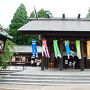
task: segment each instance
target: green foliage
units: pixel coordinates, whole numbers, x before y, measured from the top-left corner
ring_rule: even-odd
[[[14,15],[12,21],[11,19],[11,23],[20,23],[25,24],[29,21],[27,20],[26,20],[28,16],[27,17],[27,12],[25,7],[24,4],[20,4],[20,5],[16,11]]]
[[[6,60],[0,60],[0,66],[1,68],[0,69],[4,69],[3,70],[7,68],[8,66],[8,62],[7,64]],[[0,57],[1,57],[1,56],[0,55]]]
[[[15,48],[14,48],[16,44],[11,41],[7,39],[6,42],[4,50],[6,53],[7,54],[3,56],[3,60],[11,60],[11,58],[13,55],[15,51]]]
[[[49,17],[53,17],[51,12],[48,10],[40,9],[42,10],[40,10],[37,12],[38,16],[38,18],[47,18],[47,13],[51,16]],[[30,15],[30,18],[35,18],[35,14],[33,10]]]
[[[20,5],[16,11],[14,15],[12,21],[11,19],[11,24],[9,26],[9,34],[14,37],[14,38],[13,42],[17,44],[18,45],[31,45],[31,40],[33,39],[37,40],[37,45],[41,44],[40,43],[39,38],[38,40],[38,35],[27,35],[29,36],[23,35],[18,31],[17,30],[21,27],[27,23],[28,23],[27,17],[28,18],[26,9],[24,5],[25,4],[20,4]],[[38,10],[38,14],[37,12],[39,18],[47,18],[46,12],[47,13],[48,12],[50,16],[51,17],[52,17],[52,13],[48,10],[43,10],[42,8],[39,12]],[[35,14],[33,10],[30,15],[31,18],[35,18]]]
[[[88,13],[86,17],[86,18],[90,18],[90,6],[89,8]]]
[[[7,61],[11,61],[11,59],[15,51],[15,47],[14,49],[15,45],[16,44],[11,41],[7,39],[6,42],[4,50],[6,54],[4,55],[0,55],[0,65],[1,69],[5,69],[9,66],[8,65]]]
[[[33,10],[30,15],[30,18],[35,18],[35,14]]]
[[[28,22],[27,18],[28,18],[26,9],[24,5],[25,4],[20,4],[20,5],[16,11],[14,15],[12,21],[11,19],[11,24],[9,26],[9,34],[14,37],[14,38],[13,42],[17,44],[18,45],[28,44],[27,43],[28,37],[27,39],[26,35],[22,35],[19,31],[16,30],[18,29]]]
[[[47,11],[48,13],[50,16],[51,17],[53,17],[51,12],[48,10],[40,9],[42,10],[38,11],[38,17],[41,18],[47,18]]]

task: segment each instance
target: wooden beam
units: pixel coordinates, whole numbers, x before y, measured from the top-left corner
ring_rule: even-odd
[[[83,36],[84,37],[88,36],[86,37],[90,37],[90,31],[84,32],[86,31],[42,31],[44,30],[40,31],[36,31],[38,30],[33,31],[27,30],[29,31],[24,30],[26,31],[19,31],[23,34],[30,35],[47,35],[45,36],[50,35],[51,35],[55,36],[56,34],[56,36],[59,35],[59,37],[63,36],[67,37],[65,36],[71,36],[76,37],[74,36],[78,37],[76,36],[81,37]]]

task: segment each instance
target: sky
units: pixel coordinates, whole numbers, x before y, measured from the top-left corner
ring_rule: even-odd
[[[65,13],[65,17],[70,17],[70,18],[74,17],[72,18],[77,18],[77,17],[79,13],[81,14],[81,18],[85,18],[88,12],[88,10],[90,6],[90,0],[0,0],[0,23],[4,28],[8,28],[9,24],[10,26],[11,21],[13,18],[13,16],[17,9],[20,5],[22,2],[25,6],[29,17],[30,15],[30,13],[34,10],[34,6],[36,7],[36,11],[38,11],[42,8],[45,10],[50,10],[53,16],[56,17],[62,17],[62,14]]]

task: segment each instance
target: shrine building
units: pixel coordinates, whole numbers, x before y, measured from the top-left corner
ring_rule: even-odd
[[[85,71],[83,70],[86,69],[90,68],[90,19],[88,18],[80,18],[79,16],[76,18],[64,18],[66,17],[58,18],[28,18],[29,22],[17,30],[23,34],[30,35],[39,35],[40,40],[43,41],[41,40],[45,40],[47,41],[47,45],[50,56],[51,57],[42,56],[42,61],[41,70],[47,69],[49,68],[49,64],[52,63],[54,64],[54,67],[52,68],[58,68],[56,69],[63,70],[65,67],[65,60],[72,61],[70,62],[76,61],[77,67],[78,65],[77,69],[78,67],[81,71]],[[55,39],[56,41],[57,39],[57,44],[59,48],[61,57],[55,57],[54,44],[53,45]],[[69,55],[68,53],[65,52],[69,49],[67,47],[64,46],[66,46],[65,41],[66,41],[70,42],[68,44],[69,48],[73,53],[70,53],[73,55]],[[76,41],[80,41],[79,42],[77,46]],[[80,54],[78,57],[78,53]],[[41,44],[42,46],[42,41]]]

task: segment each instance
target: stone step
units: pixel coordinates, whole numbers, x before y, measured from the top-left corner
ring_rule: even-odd
[[[39,80],[37,79],[42,80],[88,80],[89,82],[90,78],[90,77],[43,77],[37,76],[39,77],[35,76],[31,76],[33,77],[27,76],[11,76],[7,75],[9,76],[4,76],[1,78],[6,79],[31,79],[36,80],[34,79]]]
[[[37,83],[43,84],[41,83],[52,84],[90,84],[90,81],[81,81],[77,80],[79,81],[75,80],[32,80],[34,79],[30,80],[26,80],[16,79],[12,80],[14,79],[10,80],[10,79],[5,80],[7,79],[2,79],[1,81],[0,79],[0,83],[11,83],[9,82],[16,83],[35,83],[39,84]]]
[[[76,74],[77,75],[73,74],[75,75],[65,74],[67,75],[63,74],[65,75],[59,74],[59,75],[47,74],[49,75],[45,74],[21,74],[11,73],[10,76],[28,76],[33,77],[31,76],[35,76],[39,77],[37,76],[44,77],[90,77],[90,75],[78,75]]]
[[[0,72],[3,72],[1,73],[6,72],[18,72],[23,70],[0,70]]]
[[[21,70],[13,69],[15,70],[11,69],[13,70],[5,69],[7,70],[0,70],[1,71],[23,71]]]
[[[0,84],[23,84],[38,85],[72,85],[70,84],[75,85],[86,85],[84,84],[89,85],[90,85],[90,75],[88,74],[82,74],[84,75],[80,74],[76,74],[78,73],[74,74],[68,74],[70,73],[66,74],[61,74],[63,73],[58,74],[54,75],[56,74],[45,74],[41,73],[43,74],[37,73],[38,74],[28,73],[23,72],[25,73],[17,72],[19,73],[11,73],[8,75],[2,77],[2,79],[0,79]]]
[[[18,71],[2,71],[0,72],[1,74],[5,73],[9,73],[20,72]]]
[[[0,70],[0,75],[7,75],[15,72],[19,72],[23,70]]]
[[[23,85],[38,85],[51,86],[61,86],[59,85],[63,86],[67,86],[65,85],[69,86],[73,85],[76,86],[80,85],[79,86],[81,85],[82,86],[85,85],[83,86],[87,85],[85,86],[90,86],[90,83],[85,84],[87,83],[77,83],[79,84],[75,83],[57,83],[59,84],[55,83],[38,83],[40,82],[36,83],[28,83],[24,82],[26,83],[20,82],[0,82],[0,84],[10,84]]]
[[[0,75],[7,75],[11,73],[9,73],[0,73]]]
[[[90,76],[88,75],[43,75],[37,74],[39,75],[33,74],[16,74],[12,73],[12,74],[4,76],[2,78],[0,81],[0,83],[5,83],[3,84],[7,83],[10,84],[10,83],[15,84],[19,83],[17,84],[30,84],[34,85],[32,84],[37,85],[63,85],[66,84],[64,85],[70,84],[74,84],[72,85],[77,84],[83,84],[81,85],[86,84],[90,85]]]

